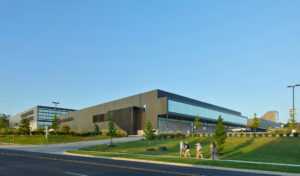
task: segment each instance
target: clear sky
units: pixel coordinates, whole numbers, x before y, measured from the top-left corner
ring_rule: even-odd
[[[236,0],[178,1],[174,0],[142,1],[111,0],[103,1],[80,1],[66,0],[48,1],[0,0],[0,112],[12,115],[36,105],[52,106],[52,101],[59,101],[61,107],[79,109],[155,89],[160,89],[242,112],[244,116],[252,117],[255,111],[259,117],[269,110],[279,110],[280,121],[285,122],[289,119],[289,110],[292,106],[292,90],[287,88],[287,85],[300,83],[300,0],[293,0]],[[300,87],[295,89],[295,103],[300,113]],[[298,116],[296,121],[300,121],[300,114]]]

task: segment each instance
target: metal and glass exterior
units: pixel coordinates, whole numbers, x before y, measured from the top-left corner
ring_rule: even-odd
[[[27,118],[29,119],[30,123],[31,130],[34,130],[38,128],[45,128],[45,126],[50,126],[54,117],[55,113],[58,116],[75,110],[71,109],[61,108],[47,107],[49,106],[35,106],[23,112],[17,114],[13,116],[9,119],[9,126],[12,127],[16,127],[16,129],[19,125],[22,117]]]
[[[59,116],[63,124],[68,124],[71,128],[71,130],[90,131],[92,132],[96,123],[101,129],[107,129],[109,117],[113,117],[117,128],[121,130],[125,131],[129,134],[139,134],[145,127],[148,120],[152,123],[153,128],[157,129],[159,133],[167,131],[195,132],[193,127],[194,127],[195,116],[199,116],[202,126],[201,130],[206,130],[206,132],[214,131],[216,122],[219,116],[223,118],[226,125],[227,129],[238,127],[246,127],[248,118],[244,116],[239,112],[186,97],[161,90],[157,89],[152,91],[147,92],[105,103],[75,111]]]

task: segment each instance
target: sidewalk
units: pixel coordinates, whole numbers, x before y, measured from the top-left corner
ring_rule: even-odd
[[[243,163],[258,164],[272,165],[285,166],[300,167],[300,165],[296,164],[292,164],[278,163],[262,162],[249,161],[237,160],[229,160],[217,159],[218,161],[231,162]],[[98,153],[115,154],[123,155],[140,156],[152,156],[157,157],[174,158],[184,158],[182,157],[176,156],[160,155],[153,155],[137,154],[130,154],[124,153],[110,152],[106,152],[90,151],[79,150],[77,151],[84,152],[91,152]],[[186,159],[192,159],[199,160],[201,159],[192,158],[188,158]],[[203,159],[206,160],[211,160],[209,159]]]

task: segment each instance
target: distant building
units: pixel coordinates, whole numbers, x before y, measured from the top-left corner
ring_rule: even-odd
[[[9,118],[9,127],[14,128],[18,128],[19,125],[22,117],[28,118],[30,120],[30,124],[31,130],[34,130],[38,128],[45,128],[45,126],[50,126],[54,117],[55,113],[58,116],[69,112],[74,111],[73,109],[59,108],[44,106],[35,106],[23,112],[17,114]]]
[[[144,128],[148,120],[151,122],[154,129],[158,130],[159,133],[169,131],[180,131],[184,133],[195,132],[194,127],[195,117],[198,116],[201,122],[201,127],[195,131],[197,132],[213,132],[219,115],[222,117],[226,126],[227,130],[240,127],[246,127],[248,118],[244,116],[239,112],[186,97],[168,92],[157,89],[152,91],[147,92],[131,96],[121,99],[94,106],[71,112],[59,116],[61,124],[66,124],[70,126],[71,130],[89,131],[93,131],[96,123],[101,129],[108,129],[108,122],[110,117],[114,118],[115,126],[120,130],[126,131],[129,134],[137,134]]]
[[[279,113],[276,111],[268,111],[268,112],[264,114],[261,118],[258,118],[260,122],[260,126],[256,129],[261,130],[265,131],[268,126],[271,127],[281,127],[281,124],[279,122]],[[249,118],[251,119],[248,119],[248,126],[250,127],[252,126],[253,118]]]

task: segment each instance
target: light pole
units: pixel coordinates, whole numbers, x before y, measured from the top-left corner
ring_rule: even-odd
[[[292,119],[293,123],[295,119],[295,114],[294,101],[294,88],[298,86],[300,86],[300,84],[295,84],[297,85],[287,86],[287,88],[293,88],[293,108],[292,112],[293,110],[292,115]]]
[[[57,115],[56,112],[57,104],[59,104],[59,102],[53,102],[51,103],[55,104],[55,115]]]

